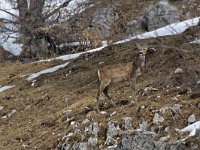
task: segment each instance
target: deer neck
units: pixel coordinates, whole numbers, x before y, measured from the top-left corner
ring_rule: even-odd
[[[145,55],[141,54],[139,54],[137,58],[135,58],[137,59],[133,61],[136,62],[132,64],[132,68],[131,75],[130,73],[131,78],[137,78],[137,76],[141,74],[141,67],[142,69],[145,65]]]

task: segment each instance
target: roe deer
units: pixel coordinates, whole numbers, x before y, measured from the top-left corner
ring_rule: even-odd
[[[148,46],[149,45],[142,46],[138,44],[136,44],[137,49],[140,50],[138,54],[137,55],[136,59],[131,62],[119,64],[111,65],[107,65],[102,67],[98,69],[99,87],[96,98],[97,100],[97,108],[99,112],[99,97],[102,92],[103,92],[105,96],[109,99],[110,99],[108,92],[109,86],[110,84],[119,82],[123,80],[128,80],[130,81],[130,85],[133,93],[133,97],[136,101],[136,80],[139,75],[141,75],[141,70],[140,68],[144,67],[145,63],[145,55],[147,54]],[[111,103],[115,106],[114,102],[111,99]],[[133,63],[134,62],[136,63]]]

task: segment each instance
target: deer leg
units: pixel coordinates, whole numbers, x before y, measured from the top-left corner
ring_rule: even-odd
[[[108,94],[109,85],[108,87],[107,85],[103,91],[104,95],[109,99],[110,99],[110,96]]]
[[[103,91],[106,97],[109,99],[110,97],[109,98],[107,91],[108,93],[108,87],[109,83],[104,84],[106,83],[101,83],[100,81],[100,84],[97,94],[96,98],[97,102],[97,111],[100,112],[99,107],[99,99],[100,95],[102,92]]]
[[[116,106],[114,102],[113,102],[108,94],[109,85],[107,85],[103,91],[104,95],[111,101],[111,103],[115,108]]]
[[[99,98],[102,91],[102,89],[101,82],[99,86],[99,87],[96,98],[97,102],[97,112],[100,112],[99,105]]]
[[[131,78],[130,83],[131,88],[133,97],[135,101],[137,101],[136,92],[136,78]]]

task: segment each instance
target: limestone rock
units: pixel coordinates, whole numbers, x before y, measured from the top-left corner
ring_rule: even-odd
[[[118,14],[117,13],[112,10],[114,9],[108,8],[99,8],[90,16],[89,23],[89,30],[92,32],[98,32],[99,36],[100,34],[101,39],[106,39],[108,36],[109,38],[111,26],[114,21],[119,18]]]
[[[177,68],[174,73],[176,74],[180,74],[184,72],[183,71],[181,68]]]
[[[153,123],[156,124],[160,123],[164,121],[164,118],[157,113],[156,112],[153,119]]]
[[[179,22],[180,18],[180,13],[176,7],[171,5],[168,0],[160,0],[148,11],[146,13],[143,17],[142,20],[142,24],[146,26],[146,30],[149,31],[151,31],[164,26],[177,22]]]
[[[194,114],[193,114],[189,116],[188,119],[188,124],[191,124],[195,122],[196,120],[196,118]]]

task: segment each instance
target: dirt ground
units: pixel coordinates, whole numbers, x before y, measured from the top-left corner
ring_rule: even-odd
[[[167,113],[162,115],[166,118],[163,124],[165,127],[178,128],[180,129],[187,126],[188,115],[195,114],[196,120],[200,120],[200,109],[198,105],[200,102],[200,85],[195,84],[200,80],[200,48],[198,45],[184,44],[191,40],[187,37],[187,33],[183,36],[165,37],[163,38],[139,41],[133,41],[123,44],[109,46],[99,52],[90,54],[88,56],[84,55],[75,60],[71,60],[68,66],[53,73],[47,74],[36,78],[35,86],[31,86],[31,82],[26,80],[27,76],[24,76],[65,62],[61,61],[43,62],[24,64],[17,62],[10,64],[1,64],[0,71],[0,86],[12,85],[16,85],[16,87],[7,91],[0,93],[0,105],[4,107],[0,112],[0,149],[12,150],[29,149],[39,149],[37,150],[55,149],[64,135],[70,130],[69,125],[66,121],[64,111],[68,110],[72,110],[75,116],[74,120],[79,121],[83,120],[88,113],[92,114],[93,119],[104,124],[108,122],[108,117],[112,120],[117,120],[127,116],[132,116],[134,128],[138,128],[139,124],[145,120],[151,122],[155,111],[164,106],[172,107],[175,104],[181,104],[181,110],[178,117],[174,117]],[[148,43],[151,48],[155,48],[156,52],[147,55],[146,67],[142,70],[142,75],[138,78],[137,85],[138,89],[137,91],[138,103],[132,103],[131,92],[128,81],[113,85],[110,89],[109,93],[116,104],[116,108],[112,107],[106,99],[102,100],[100,110],[106,111],[110,114],[116,111],[116,114],[110,117],[110,115],[97,114],[95,110],[95,99],[98,86],[97,71],[99,63],[110,64],[114,64],[132,61],[137,51],[135,43]],[[142,94],[145,87],[152,87],[158,89],[157,91],[152,91]],[[5,118],[1,118],[6,115],[14,109],[17,111],[13,116]],[[174,73],[177,68],[181,68],[184,73],[176,74]],[[149,129],[153,126],[150,123]],[[146,108],[141,110],[141,106]],[[92,109],[88,111],[86,107]],[[106,135],[101,134],[102,138]]]

